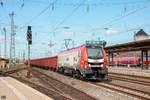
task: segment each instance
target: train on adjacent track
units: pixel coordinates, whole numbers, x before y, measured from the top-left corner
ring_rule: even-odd
[[[140,66],[142,62],[141,59],[141,52],[139,51],[128,51],[128,52],[117,54],[119,55],[114,56],[113,61],[112,58],[110,62],[111,64],[120,65],[127,65],[136,66]],[[148,60],[146,60],[146,57],[143,57],[144,64],[150,64],[150,56],[148,56]],[[150,52],[148,52],[149,53],[150,55]]]
[[[52,69],[52,70],[67,74],[71,75],[74,77],[76,77],[82,79],[92,79],[101,80],[105,79],[108,73],[107,60],[106,54],[104,48],[104,47],[106,43],[105,41],[86,41],[86,43],[85,44],[78,47],[66,50],[59,53],[55,56],[51,57],[36,59],[34,59],[30,60],[30,64],[33,66],[39,67],[47,69]]]

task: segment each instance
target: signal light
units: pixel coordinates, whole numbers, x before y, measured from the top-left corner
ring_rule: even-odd
[[[32,43],[32,33],[31,26],[28,26],[27,31],[27,40],[29,45],[33,44]]]

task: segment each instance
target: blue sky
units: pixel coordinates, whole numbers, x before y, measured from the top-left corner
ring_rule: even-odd
[[[14,19],[16,27],[16,56],[18,57],[24,50],[27,51],[27,45],[26,36],[27,26],[30,25],[32,26],[33,39],[32,50],[31,58],[43,57],[57,54],[59,51],[64,49],[64,39],[71,38],[74,42],[74,46],[78,46],[82,44],[87,40],[95,40],[98,38],[107,41],[107,45],[111,45],[121,43],[125,43],[133,40],[133,36],[134,32],[142,28],[150,35],[150,0],[0,0],[0,37],[1,55],[5,54],[4,53],[4,44],[3,37],[4,39],[3,27],[7,28],[7,35],[9,40],[10,34],[10,19],[9,15],[13,10],[15,14]],[[8,39],[7,52],[9,58],[9,41]],[[55,45],[50,48],[48,45],[50,42]],[[72,47],[72,44],[70,43],[69,47]],[[64,28],[68,26],[70,28]]]

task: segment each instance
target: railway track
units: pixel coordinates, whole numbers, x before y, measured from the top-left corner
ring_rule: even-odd
[[[12,76],[15,78],[25,83],[30,85],[30,86],[47,95],[51,97],[56,99],[57,100],[77,100],[75,99],[82,100],[84,99],[89,100],[94,100],[96,99],[88,95],[87,94],[77,90],[72,87],[69,86],[53,78],[41,71],[37,70],[33,68],[30,70],[35,77],[41,80],[40,82],[45,85],[42,85],[42,86],[24,79]],[[147,80],[150,78],[145,77],[141,77],[137,76],[127,75],[115,73],[109,73],[108,77],[117,82],[106,82],[106,81],[98,83],[91,83],[97,86],[100,86],[106,88],[123,93],[143,100],[150,100],[150,91],[148,92],[141,89],[139,89],[129,86],[125,86],[120,84],[116,84],[119,83],[116,81],[122,81],[134,84],[137,84],[145,86],[150,86],[150,80]],[[6,75],[10,75],[11,74],[27,68],[21,68],[16,70],[10,71],[5,73]]]
[[[104,81],[105,82],[95,83],[91,83],[97,86],[99,86],[110,89],[116,91],[132,96],[136,98],[138,98],[142,100],[150,100],[150,91],[148,92],[141,89],[142,90],[132,87],[132,86],[130,87],[119,84],[116,84],[117,82],[116,83]],[[134,78],[136,77],[132,78],[127,78],[127,75],[126,78],[120,77],[122,75],[116,75],[119,77],[113,77],[113,79],[111,75],[111,79],[116,80],[122,81],[130,83],[133,83],[141,85],[146,85],[148,87],[150,86],[149,83],[145,83],[148,82],[147,79],[146,77],[146,79],[142,79],[138,81],[137,79]]]
[[[110,75],[107,77],[114,80],[118,80],[128,82],[139,84],[147,86],[150,86],[150,81],[148,79],[147,81],[142,79],[143,80],[133,78],[131,77],[127,77],[114,75]]]
[[[74,88],[55,79],[39,71],[33,69],[25,68],[16,68],[18,69],[7,71],[2,73],[3,76],[9,76],[14,78],[26,84],[27,84],[33,88],[49,96],[50,97],[55,99],[56,100],[97,100],[94,97],[90,96],[89,95]],[[31,79],[24,78],[17,76],[14,74],[12,74],[20,71],[22,71],[23,70],[29,70],[33,75],[33,77],[38,79],[39,80],[41,84],[40,85],[36,82],[29,80]]]
[[[59,99],[64,100],[71,100],[71,99],[65,96],[50,88],[47,88],[47,86],[39,85],[36,83],[30,81],[26,79],[17,77],[13,75],[9,75],[9,76],[14,78],[26,84],[27,84],[33,88],[41,92],[42,93],[43,93],[50,97],[55,99],[56,100],[61,100]]]
[[[49,88],[53,90],[53,92],[54,90],[56,94],[58,94],[63,95],[63,96],[68,98],[68,99],[72,100],[74,98],[72,98],[68,95],[67,95],[62,91],[55,87],[55,85],[54,85],[49,81],[48,80],[50,79],[44,78],[46,77],[42,74],[40,73],[39,75],[39,72],[33,71],[30,70],[34,76],[38,77],[41,81],[44,85],[45,83],[46,88]]]
[[[127,90],[127,88],[116,85],[112,84],[100,83],[101,84],[97,83],[91,83],[97,86],[103,87],[109,89],[113,90],[114,91],[120,92],[134,97],[137,98],[141,99],[142,100],[150,100],[150,96],[143,93],[142,94],[138,92],[136,91],[138,90],[132,90],[134,89],[130,90],[129,87]]]
[[[109,72],[109,75],[116,75],[120,77],[123,76],[125,77],[126,75],[126,77],[137,78],[141,80],[149,80],[149,82],[150,82],[149,78],[150,80],[150,77],[143,76],[135,75],[122,74],[120,73]]]
[[[38,77],[45,83],[50,87],[57,91],[57,92],[62,94],[67,97],[73,100],[96,100],[95,98],[89,95],[74,88],[66,84],[62,83],[62,82],[57,80],[42,72],[35,69],[32,69],[31,71],[33,74],[34,75]]]
[[[33,81],[32,83],[29,79],[28,79],[16,76],[17,75],[14,75],[12,74],[23,70],[29,70],[29,68],[16,68],[18,69],[11,70],[4,72],[1,73],[2,76],[9,76],[18,80],[24,83],[29,85],[31,87],[45,94],[50,97],[55,99],[56,100],[61,100],[59,99],[64,100],[71,100],[73,99],[69,97],[64,95],[65,94],[60,93],[59,91],[52,88],[50,88],[46,85],[48,84],[46,84],[42,81],[41,80],[42,84],[43,85],[36,84],[38,83]]]
[[[143,77],[128,75],[121,74],[115,73],[109,73],[108,78],[112,80],[108,82],[109,81],[100,82],[102,83],[91,83],[97,86],[99,86],[110,89],[116,91],[124,93],[128,95],[130,95],[137,98],[144,100],[150,100],[150,90],[149,85],[150,87],[150,81],[148,77]]]

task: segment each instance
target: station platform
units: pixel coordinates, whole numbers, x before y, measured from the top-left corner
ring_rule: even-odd
[[[107,68],[109,69],[108,70],[109,72],[118,73],[132,75],[134,75],[146,77],[150,77],[150,69],[142,69],[138,67],[139,68],[135,67],[131,67],[119,66],[111,66]]]
[[[17,80],[10,77],[1,77],[0,75],[0,100],[52,100],[52,99],[36,90],[18,81]]]

